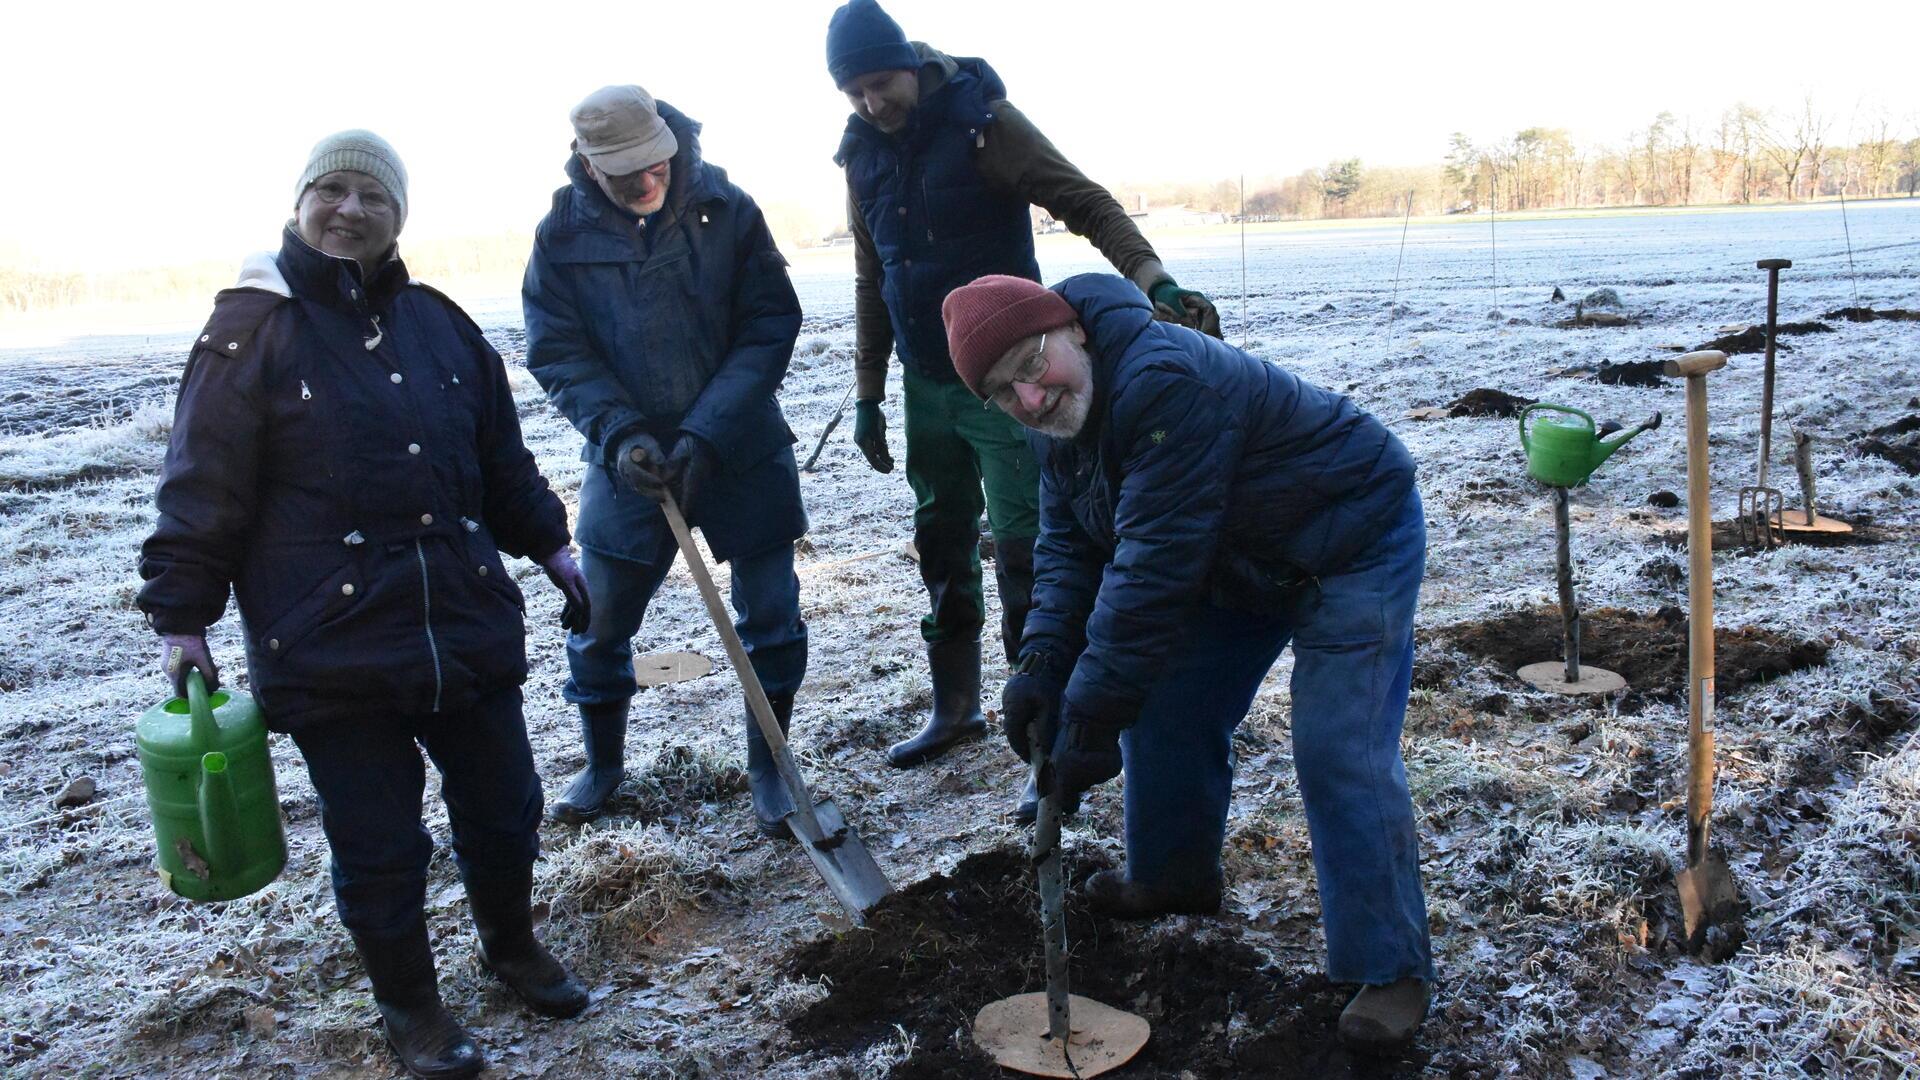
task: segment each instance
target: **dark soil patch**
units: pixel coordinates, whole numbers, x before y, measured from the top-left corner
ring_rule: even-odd
[[[1822,317],[1829,319],[1842,319],[1852,322],[1867,322],[1879,320],[1898,321],[1920,321],[1920,312],[1907,309],[1881,309],[1877,310],[1867,307],[1845,307],[1825,313]]]
[[[1646,695],[1678,694],[1684,691],[1688,667],[1688,619],[1684,611],[1673,607],[1646,614],[1613,607],[1583,611],[1581,661],[1617,672],[1628,681],[1631,693]],[[1505,613],[1483,621],[1457,624],[1441,629],[1440,635],[1461,650],[1489,661],[1508,674],[1529,663],[1560,657],[1562,628],[1558,605],[1543,606]],[[1744,687],[1825,662],[1829,646],[1816,640],[1794,639],[1767,629],[1749,627],[1715,630],[1716,693],[1723,700]]]
[[[1523,409],[1536,403],[1534,399],[1523,398],[1490,388],[1478,388],[1470,391],[1446,405],[1454,417],[1490,417],[1513,418]]]
[[[1763,353],[1766,347],[1766,335],[1763,327],[1750,326],[1743,330],[1717,338],[1696,347],[1695,351],[1706,350],[1719,350],[1729,354],[1754,353]],[[1792,348],[1776,341],[1776,352],[1790,352]]]
[[[970,856],[949,874],[924,879],[885,901],[871,916],[867,928],[809,942],[792,951],[782,967],[792,977],[829,980],[830,995],[788,1022],[791,1035],[807,1050],[844,1054],[898,1038],[896,1024],[916,1039],[918,1050],[890,1073],[895,1080],[970,1080],[999,1074],[995,1064],[972,1044],[970,1024],[980,1008],[1001,997],[1043,989],[1045,977],[1031,867],[1023,851],[1000,849]],[[1339,1048],[1333,1030],[1349,993],[1316,974],[1281,970],[1243,939],[1231,924],[1195,921],[1175,931],[1096,918],[1068,896],[1072,991],[1142,1015],[1153,1025],[1152,1039],[1132,1063],[1107,1075],[1119,1078],[1417,1076],[1426,1058],[1383,1063],[1352,1059]],[[1068,862],[1073,884],[1098,867],[1075,857]]]
[[[1638,387],[1660,387],[1665,385],[1664,361],[1631,361],[1617,364],[1603,360],[1596,372],[1596,377],[1602,384]]]
[[[1820,333],[1829,333],[1834,332],[1834,328],[1818,320],[1775,324],[1777,332],[1791,334]]]
[[[1895,422],[1870,430],[1856,444],[1857,452],[1882,458],[1896,465],[1909,475],[1920,475],[1920,415],[1909,415]]]

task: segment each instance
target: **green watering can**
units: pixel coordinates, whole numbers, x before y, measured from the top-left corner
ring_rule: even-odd
[[[259,708],[249,696],[221,691],[209,695],[201,672],[187,674],[187,699],[171,698],[152,707],[137,721],[137,747],[158,848],[155,866],[164,884],[180,896],[199,901],[225,901],[248,895],[270,884],[284,867],[287,857],[267,733]]]
[[[1570,488],[1582,484],[1611,455],[1640,433],[1659,428],[1662,415],[1657,411],[1647,420],[1620,433],[1610,440],[1604,437],[1620,430],[1618,424],[1610,422],[1605,428],[1597,429],[1590,415],[1578,409],[1549,403],[1539,403],[1527,407],[1519,415],[1520,439],[1527,458],[1529,475],[1551,487]],[[1529,430],[1527,416],[1536,411],[1560,413],[1572,419],[1544,417]]]

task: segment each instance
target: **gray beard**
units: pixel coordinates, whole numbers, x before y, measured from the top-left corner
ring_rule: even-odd
[[[1043,423],[1035,425],[1034,429],[1053,438],[1068,439],[1077,436],[1087,421],[1090,405],[1089,395],[1068,392],[1064,393],[1054,412]]]

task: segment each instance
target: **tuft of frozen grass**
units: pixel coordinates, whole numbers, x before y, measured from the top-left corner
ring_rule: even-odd
[[[554,922],[591,916],[589,937],[602,944],[637,944],[646,940],[677,915],[698,905],[711,890],[726,883],[724,871],[707,860],[703,853],[657,825],[619,822],[602,826],[586,825],[577,840],[553,853],[540,867],[539,892],[550,899]]]

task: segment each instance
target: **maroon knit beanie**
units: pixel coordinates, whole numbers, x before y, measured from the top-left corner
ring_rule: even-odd
[[[969,389],[980,397],[980,382],[1008,350],[1024,339],[1077,321],[1077,312],[1063,297],[1032,280],[1006,275],[986,275],[950,292],[941,306],[951,355],[956,371]]]

